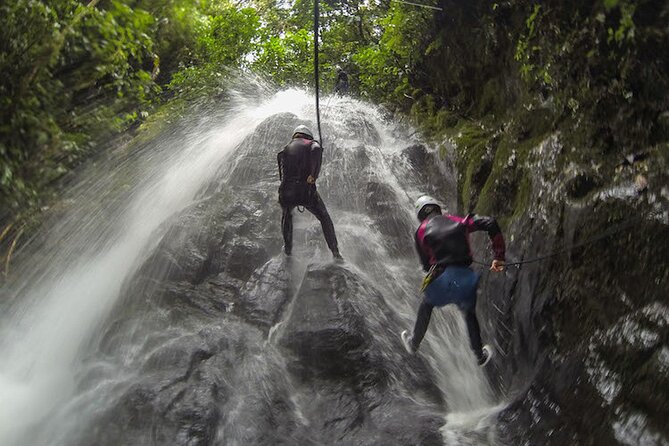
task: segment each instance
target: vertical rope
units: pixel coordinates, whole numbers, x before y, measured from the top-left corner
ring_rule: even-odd
[[[314,0],[314,64],[315,86],[316,110],[317,127],[320,145],[323,146],[321,131],[319,102],[319,62],[318,60],[319,46],[318,42],[319,38],[319,0]]]

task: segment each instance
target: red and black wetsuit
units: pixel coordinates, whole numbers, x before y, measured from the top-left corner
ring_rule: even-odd
[[[420,225],[415,234],[416,249],[418,253],[424,270],[428,272],[433,265],[437,265],[442,269],[451,265],[468,266],[473,262],[469,240],[469,233],[480,231],[486,231],[489,235],[496,260],[505,260],[505,243],[500,229],[495,219],[491,217],[476,215],[469,215],[465,217],[444,214],[426,218]]]
[[[308,210],[320,221],[327,244],[332,253],[338,255],[338,246],[333,223],[323,202],[316,189],[316,184],[307,184],[307,177],[312,176],[316,181],[320,172],[322,160],[322,149],[318,141],[302,138],[295,138],[277,154],[277,160],[281,182],[279,189],[279,202],[282,207],[282,230],[284,241],[284,249],[287,254],[291,254],[292,248],[292,234],[293,230],[292,217],[292,210],[297,206],[303,206]]]
[[[483,361],[480,328],[475,312],[476,302],[476,285],[479,276],[468,268],[473,260],[469,240],[469,233],[479,231],[486,231],[492,243],[495,260],[505,260],[505,243],[500,229],[495,219],[491,217],[472,215],[465,217],[438,214],[427,217],[418,228],[415,235],[416,248],[424,270],[428,271],[432,269],[433,283],[444,273],[443,279],[450,280],[450,276],[460,276],[461,280],[456,280],[456,282],[473,284],[466,293],[470,293],[466,305],[461,306],[467,327],[471,346],[480,363]],[[412,338],[413,349],[417,350],[427,330],[434,305],[444,305],[428,302],[427,293],[419,308]],[[444,302],[452,301],[450,296],[444,296]],[[450,273],[444,274],[447,269]]]

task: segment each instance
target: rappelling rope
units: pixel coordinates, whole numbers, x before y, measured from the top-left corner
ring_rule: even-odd
[[[319,0],[314,0],[314,65],[315,87],[315,95],[316,113],[317,127],[320,145],[323,146],[323,143],[321,131],[319,101],[319,65],[318,58],[319,46],[318,42],[319,38]]]
[[[634,217],[616,226],[614,226],[604,231],[598,235],[587,239],[574,245],[560,249],[550,253],[526,260],[520,261],[519,262],[505,263],[505,267],[517,266],[537,262],[554,257],[577,248],[592,244],[598,241],[611,236],[626,229],[633,226],[638,221],[639,217]],[[492,262],[482,262],[474,259],[473,263],[487,266]]]

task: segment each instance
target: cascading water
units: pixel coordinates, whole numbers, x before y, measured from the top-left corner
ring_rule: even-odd
[[[324,162],[318,188],[333,219],[345,264],[332,264],[315,217],[296,212],[293,258],[282,256],[275,156],[297,123],[312,124],[312,98],[301,90],[279,92],[269,99],[242,98],[221,118],[204,119],[183,134],[159,138],[131,157],[87,168],[79,185],[70,192],[69,206],[48,226],[16,266],[18,279],[8,285],[0,323],[0,445],[47,444],[273,444],[284,441],[299,444],[433,444],[444,440],[463,444],[494,443],[495,401],[482,371],[474,364],[460,316],[454,311],[436,311],[419,355],[411,357],[402,350],[398,333],[413,325],[421,276],[413,249],[411,201],[421,192],[454,195],[452,175],[428,152],[370,106],[348,98],[330,97],[323,112]]]

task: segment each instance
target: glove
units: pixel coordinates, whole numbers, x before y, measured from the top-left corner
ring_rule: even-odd
[[[490,270],[494,272],[500,272],[504,271],[505,265],[505,261],[503,260],[493,260]]]

